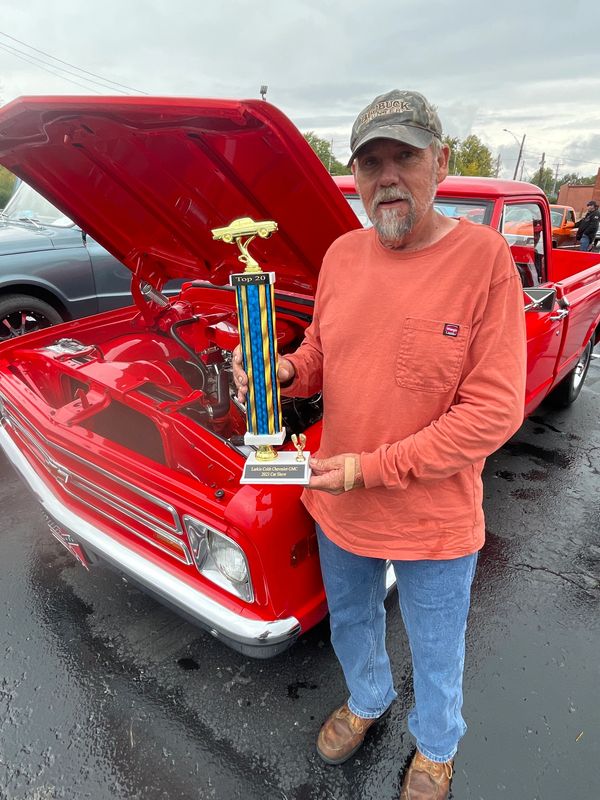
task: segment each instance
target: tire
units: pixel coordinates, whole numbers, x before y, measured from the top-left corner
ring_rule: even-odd
[[[586,377],[591,359],[593,344],[591,338],[583,351],[575,367],[570,371],[556,388],[552,390],[548,396],[547,401],[549,405],[555,408],[565,408],[572,404],[577,398],[580,392]]]
[[[49,304],[33,296],[18,294],[20,295],[7,295],[0,298],[0,342],[57,324],[63,321],[62,316]]]

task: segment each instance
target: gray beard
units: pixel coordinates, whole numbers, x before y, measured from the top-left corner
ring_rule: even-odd
[[[413,230],[416,220],[416,208],[411,196],[405,198],[409,204],[409,209],[407,214],[399,217],[398,212],[392,209],[380,211],[380,215],[371,220],[381,240],[385,242],[399,242]]]
[[[403,192],[396,188],[391,187],[387,189],[381,189],[375,194],[371,206],[367,211],[369,217],[382,242],[387,246],[399,246],[407,235],[411,233],[417,221],[417,207],[411,193]],[[408,213],[402,216],[394,209],[380,209],[380,215],[376,216],[378,204],[383,201],[390,201],[396,199],[405,200],[409,206]],[[436,174],[434,165],[429,195],[424,206],[423,214],[432,206],[437,188]]]

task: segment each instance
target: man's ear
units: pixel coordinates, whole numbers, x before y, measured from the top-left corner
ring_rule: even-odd
[[[447,176],[449,171],[448,167],[450,154],[450,147],[446,144],[443,143],[437,155],[437,172],[436,179],[438,184],[442,182]]]

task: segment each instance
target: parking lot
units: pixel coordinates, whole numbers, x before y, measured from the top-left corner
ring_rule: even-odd
[[[323,716],[345,696],[325,621],[282,656],[262,663],[237,655],[103,569],[88,575],[48,533],[40,510],[2,457],[0,560],[2,619],[0,648],[5,664],[0,682],[0,797],[6,800],[50,800],[56,798],[144,800],[203,798],[262,800],[391,800],[398,797],[401,773],[412,752],[405,719],[410,703],[410,662],[394,594],[389,601],[389,642],[399,694],[388,721],[375,731],[357,757],[341,767],[325,767],[315,754],[314,739]],[[453,800],[558,800],[593,797],[600,746],[598,631],[600,590],[600,432],[599,428],[600,358],[595,358],[580,398],[571,410],[550,413],[542,407],[487,464],[485,477],[488,538],[477,573],[470,620],[465,687],[465,715],[470,727],[457,756]]]

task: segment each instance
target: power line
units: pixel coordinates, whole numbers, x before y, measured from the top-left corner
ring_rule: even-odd
[[[93,77],[98,78],[105,83],[118,87],[143,94],[148,94],[142,90],[138,89],[107,79],[102,76],[65,61],[30,45],[10,35],[0,31],[0,35],[26,47],[57,62],[73,68],[79,72],[84,73]],[[90,79],[83,78],[85,81]],[[96,81],[90,81],[92,84]],[[63,71],[69,72],[67,69]],[[23,54],[28,56],[30,54]],[[4,45],[6,48],[8,45]],[[36,59],[41,61],[41,59]]]
[[[56,75],[64,79],[65,76],[61,74],[62,72],[79,77],[89,83],[97,85],[104,89],[113,88],[94,80],[80,76],[75,72],[57,66],[50,65],[45,61],[35,56],[25,53],[0,41],[0,47],[5,51],[18,57],[26,58],[28,62],[49,72],[48,66],[52,69],[52,74]],[[86,84],[77,83],[79,85],[88,88]],[[123,94],[125,93],[120,90],[113,90]],[[60,69],[60,73],[55,71]]]
[[[40,68],[53,75],[63,79],[69,82],[84,88],[87,91],[92,91],[97,94],[101,94],[88,85],[80,83],[50,69],[37,64],[24,54],[19,55],[16,53],[11,53],[5,49],[7,46],[0,42],[0,48],[11,55],[14,55],[27,63],[31,64]]]
[[[590,161],[574,158],[568,157],[563,154],[559,155],[547,153],[546,154],[548,157],[558,159],[563,159],[568,162],[575,162],[579,163],[590,164],[600,166],[600,161]],[[535,157],[536,153],[529,151],[525,151],[523,152],[531,157]]]

